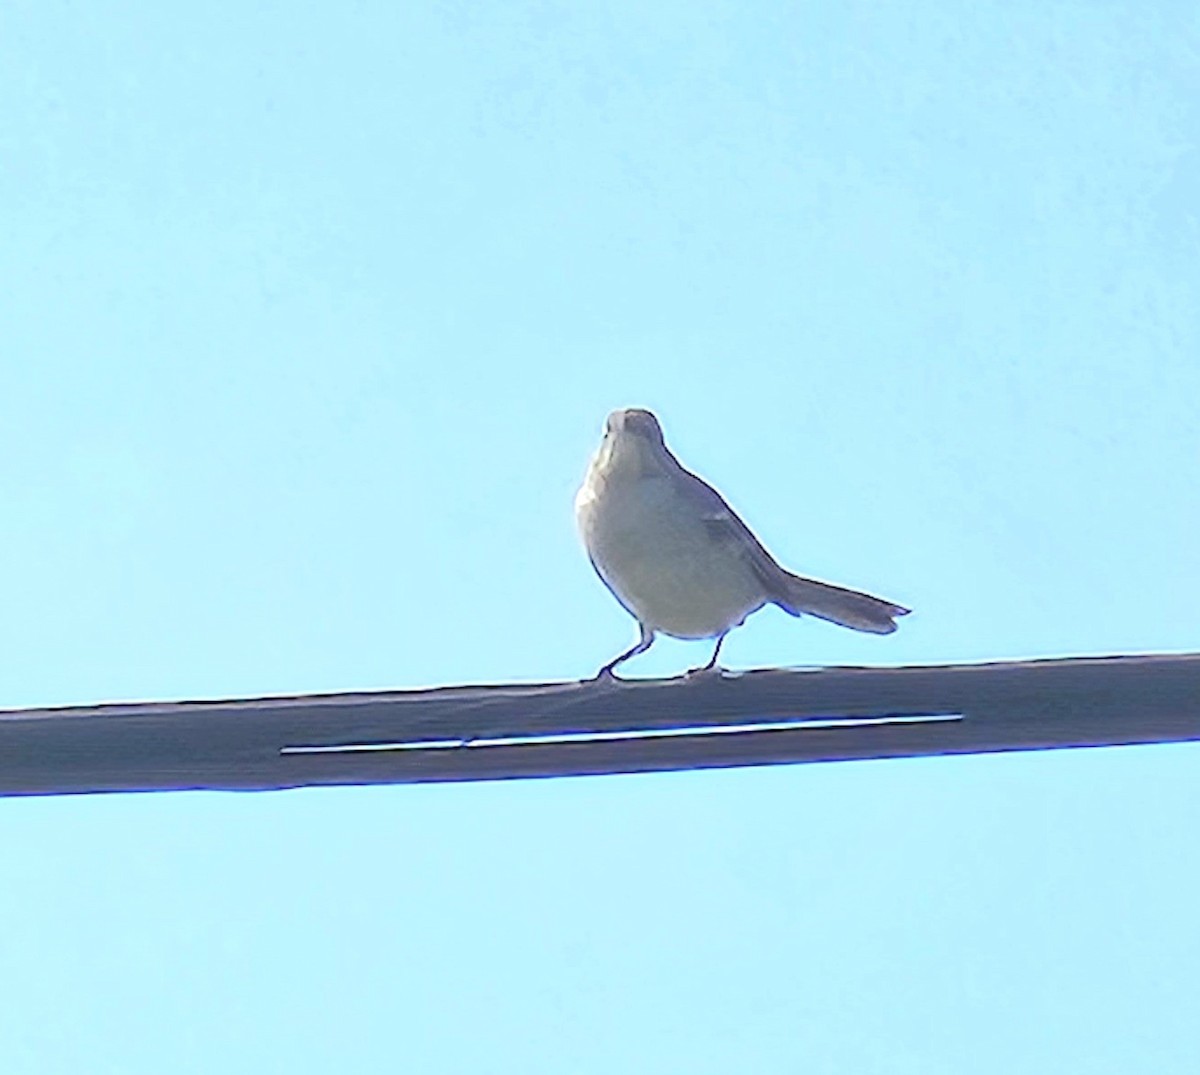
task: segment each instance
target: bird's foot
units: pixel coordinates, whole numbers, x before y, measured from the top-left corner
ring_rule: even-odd
[[[582,683],[588,683],[603,686],[614,686],[619,685],[625,682],[623,678],[617,676],[611,667],[605,666],[598,671],[593,677],[579,681]]]

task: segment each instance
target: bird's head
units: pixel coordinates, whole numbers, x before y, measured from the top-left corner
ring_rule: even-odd
[[[662,468],[672,457],[665,445],[661,427],[653,412],[639,408],[627,408],[612,412],[607,418],[603,439],[597,460],[603,470],[633,474],[646,474]]]
[[[643,439],[656,446],[662,446],[664,442],[661,426],[655,415],[648,410],[640,408],[626,408],[612,412],[607,418],[605,432],[607,436],[632,437]]]

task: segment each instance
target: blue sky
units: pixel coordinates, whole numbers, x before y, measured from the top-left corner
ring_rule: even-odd
[[[570,501],[610,408],[652,406],[681,459],[719,486],[786,565],[913,606],[899,633],[882,640],[765,610],[728,640],[728,667],[940,661],[1198,649],[1200,222],[1200,20],[1191,4],[621,4],[80,5],[10,4],[0,18],[0,426],[2,707],[584,677],[632,640],[635,628],[594,577],[574,535]],[[1196,1071],[1200,876],[1186,852],[1200,823],[1196,747],[1183,746],[488,785],[8,801],[1,806],[0,1053],[7,1073],[329,1071],[950,1073]],[[629,673],[667,675],[707,658],[707,646],[661,641]]]

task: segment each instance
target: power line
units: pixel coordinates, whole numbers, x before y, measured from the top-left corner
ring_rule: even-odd
[[[745,674],[674,679],[451,687],[410,691],[212,701],[0,711],[0,795],[197,789],[262,790],[321,785],[457,781],[598,774],[1200,740],[1200,654],[1094,658],[938,666],[754,671]]]

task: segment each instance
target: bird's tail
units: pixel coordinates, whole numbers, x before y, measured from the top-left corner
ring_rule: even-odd
[[[808,614],[854,630],[879,634],[886,634],[897,630],[896,618],[908,614],[909,609],[870,595],[792,574],[781,569],[774,602],[793,616]]]

